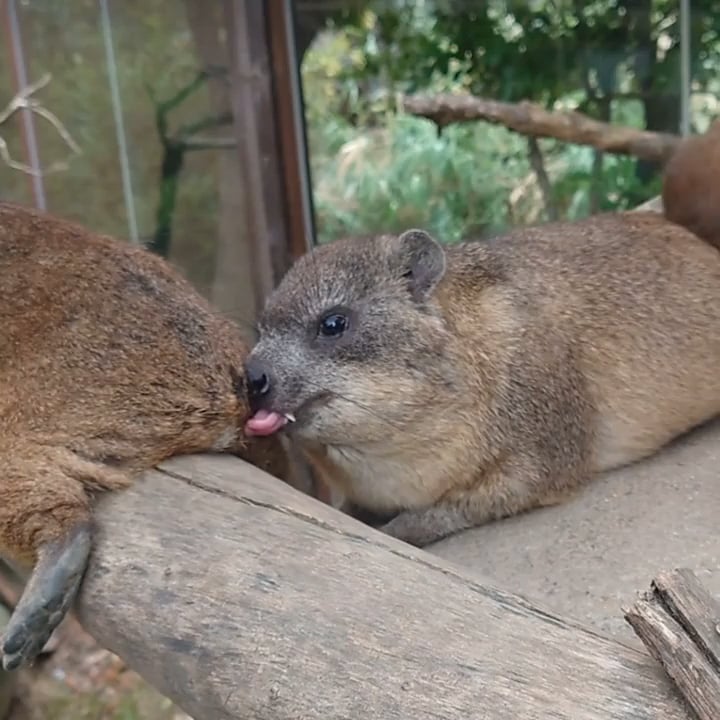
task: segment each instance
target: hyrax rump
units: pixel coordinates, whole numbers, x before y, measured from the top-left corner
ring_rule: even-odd
[[[321,247],[297,261],[268,300],[259,322],[260,336],[246,363],[254,415],[246,431],[259,435],[288,432],[322,473],[355,507],[393,518],[381,526],[386,532],[415,545],[425,545],[457,531],[557,501],[595,473],[627,464],[649,455],[679,435],[720,413],[720,252],[708,242],[657,213],[636,211],[522,228],[491,240],[444,247],[422,230],[367,238],[347,238]]]
[[[18,206],[0,203],[0,457],[3,463],[0,484],[0,554],[35,567],[1,640],[2,665],[9,670],[33,660],[72,604],[85,569],[91,542],[91,503],[95,493],[126,487],[136,475],[173,455],[203,451],[234,452],[277,475],[286,473],[284,457],[275,437],[272,443],[247,443],[242,427],[249,414],[243,365],[248,349],[234,324],[217,313],[165,261],[143,249],[89,232],[74,224]]]

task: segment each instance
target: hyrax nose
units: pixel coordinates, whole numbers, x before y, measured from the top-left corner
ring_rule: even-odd
[[[246,375],[249,398],[252,404],[257,404],[259,400],[270,392],[271,384],[269,376],[263,367],[255,358],[251,358],[246,364]]]

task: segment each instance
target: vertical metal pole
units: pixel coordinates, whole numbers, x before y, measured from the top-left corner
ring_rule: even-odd
[[[41,172],[41,167],[33,112],[28,109],[22,109],[20,113],[22,133],[27,159],[27,163],[33,170],[33,174],[29,177],[35,206],[44,212],[47,208],[47,203],[43,178]],[[5,6],[6,12],[11,60],[17,90],[19,91],[27,87],[28,83],[22,38],[15,0],[6,0]]]
[[[99,0],[101,29],[106,53],[108,75],[118,147],[124,198],[129,229],[130,240],[135,244],[139,244],[139,238],[129,162],[129,158],[119,85],[112,33],[112,27],[107,0]]]
[[[684,137],[690,135],[690,109],[691,87],[691,51],[690,28],[691,15],[690,0],[680,0],[680,86],[681,108],[680,134]]]
[[[246,236],[251,248],[256,282],[254,288],[257,309],[263,307],[265,299],[275,286],[275,276],[271,249],[284,233],[283,222],[277,222],[282,213],[279,193],[266,199],[265,186],[278,171],[271,150],[261,135],[269,128],[273,129],[277,120],[272,108],[269,74],[265,55],[267,51],[264,10],[263,4],[248,0],[228,0],[229,5],[232,94],[231,98],[239,164],[240,163],[246,211]]]

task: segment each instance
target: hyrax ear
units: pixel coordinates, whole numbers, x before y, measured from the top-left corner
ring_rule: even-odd
[[[411,229],[404,232],[393,240],[393,250],[404,277],[407,279],[408,287],[414,299],[420,302],[427,299],[445,274],[446,266],[446,258],[444,249],[432,236],[423,230]]]

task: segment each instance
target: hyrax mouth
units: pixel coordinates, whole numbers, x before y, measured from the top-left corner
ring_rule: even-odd
[[[245,423],[244,429],[246,436],[267,436],[275,434],[290,424],[296,423],[299,416],[298,427],[306,428],[308,422],[312,420],[314,410],[318,410],[329,401],[333,394],[327,390],[323,390],[306,399],[294,408],[294,412],[282,412],[265,408],[258,409]]]
[[[288,413],[281,413],[260,409],[245,423],[245,434],[249,436],[269,436],[281,430],[288,422],[292,423],[296,421],[295,415]]]

